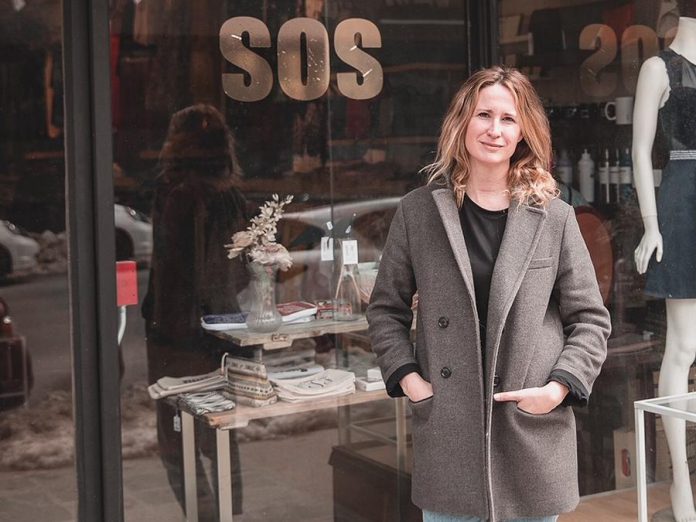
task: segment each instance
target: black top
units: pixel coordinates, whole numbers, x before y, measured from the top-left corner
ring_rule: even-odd
[[[485,349],[487,315],[490,285],[495,264],[507,222],[507,209],[493,211],[482,208],[465,195],[460,212],[461,226],[466,244],[472,270],[476,302],[481,334],[481,344]]]
[[[664,62],[668,73],[670,90],[669,97],[665,104],[659,111],[658,116],[661,127],[669,145],[669,150],[692,150],[696,149],[696,109],[696,65],[671,49],[668,48],[658,54]]]
[[[460,212],[460,221],[470,261],[474,283],[475,298],[481,333],[481,346],[485,353],[486,328],[490,285],[495,264],[501,245],[507,221],[507,209],[493,211],[482,208],[465,195]],[[554,370],[547,381],[556,381],[568,387],[569,393],[563,403],[565,405],[585,405],[589,395],[583,385],[570,373],[560,370]],[[411,363],[398,368],[386,382],[387,393],[394,397],[404,395],[398,381],[412,371],[420,372],[418,365]],[[501,383],[501,392],[505,388],[505,384]]]

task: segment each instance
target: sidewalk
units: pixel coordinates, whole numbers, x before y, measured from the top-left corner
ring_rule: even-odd
[[[337,443],[337,431],[329,428],[281,439],[249,442],[240,444],[242,465],[244,514],[234,517],[235,522],[287,521],[328,522],[333,520],[332,469],[328,463],[331,447]],[[34,522],[38,521],[67,522],[76,520],[76,492],[75,473],[71,467],[51,470],[0,473],[0,522]],[[123,462],[125,521],[140,522],[145,520],[174,522],[185,520],[169,487],[164,470],[158,458],[150,458],[127,460]]]
[[[332,447],[337,443],[337,430],[325,429],[279,439],[240,443],[242,464],[244,513],[234,517],[235,522],[333,522],[333,484],[332,469],[328,462]],[[51,470],[0,473],[0,522],[68,522],[76,520],[76,489],[74,471],[71,467]],[[157,457],[124,460],[124,508],[126,522],[156,521],[179,522],[185,519],[168,485],[164,470]],[[635,489],[631,489],[585,497],[575,513],[560,516],[560,522],[584,522],[594,520],[605,522],[631,522],[636,520]],[[650,512],[669,505],[667,484],[653,484],[650,489]]]

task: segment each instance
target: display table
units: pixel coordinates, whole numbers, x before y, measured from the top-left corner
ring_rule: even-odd
[[[646,455],[645,432],[645,412],[652,413],[696,423],[696,391],[687,394],[634,401],[635,417],[637,464],[638,522],[648,522],[647,493]]]
[[[272,350],[290,347],[295,340],[317,337],[327,334],[338,334],[356,332],[366,330],[368,326],[365,316],[353,321],[337,321],[329,319],[316,320],[307,323],[289,324],[283,324],[277,332],[267,333],[261,333],[251,332],[246,329],[238,329],[222,331],[210,331],[207,333],[241,347],[257,346],[267,350]]]
[[[389,398],[385,390],[369,391],[358,391],[339,397],[321,398],[301,403],[278,402],[274,404],[257,408],[238,404],[235,409],[224,412],[195,415],[181,406],[174,396],[170,399],[181,412],[181,424],[184,468],[186,519],[190,522],[198,522],[197,492],[195,461],[195,437],[194,422],[196,418],[216,430],[219,518],[221,522],[232,522],[232,477],[230,463],[230,442],[228,430],[246,427],[251,420],[273,417],[330,408],[345,410],[350,406]],[[368,326],[364,317],[355,321],[318,320],[307,323],[284,325],[276,332],[263,334],[240,330],[229,330],[209,333],[230,343],[230,352],[234,352],[234,347],[247,347],[252,346],[260,351],[277,349],[290,346],[294,340],[314,337],[326,334],[337,334],[364,331]],[[405,401],[396,399],[396,450],[399,467],[404,465],[406,450]]]
[[[197,522],[198,517],[196,472],[195,467],[195,438],[194,421],[197,417],[216,430],[219,514],[221,522],[232,521],[232,479],[230,463],[230,442],[227,430],[248,426],[249,420],[273,417],[295,413],[347,406],[385,399],[389,398],[384,390],[366,392],[358,390],[354,393],[340,397],[320,399],[299,404],[280,401],[272,405],[258,408],[239,406],[228,412],[206,414],[197,416],[178,405],[180,409],[182,422],[182,437],[186,507],[186,519],[190,522]],[[404,438],[405,430],[397,430],[397,448],[406,445]]]

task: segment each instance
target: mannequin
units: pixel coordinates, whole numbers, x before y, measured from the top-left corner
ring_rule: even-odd
[[[694,204],[686,180],[696,178],[696,124],[683,125],[684,119],[692,116],[679,115],[678,106],[685,104],[696,105],[696,90],[681,87],[681,77],[687,87],[696,87],[690,74],[696,74],[696,1],[680,3],[680,16],[676,35],[669,47],[658,56],[649,58],[641,67],[636,93],[633,127],[633,159],[635,182],[645,232],[634,254],[638,273],[648,273],[645,293],[666,298],[667,330],[665,352],[660,372],[658,392],[661,397],[687,393],[688,373],[696,355],[696,295],[696,282],[696,262],[689,253],[690,249],[696,250],[696,227],[689,224],[693,220],[688,214]],[[687,460],[685,421],[663,417],[663,423],[672,461],[673,477],[670,493],[673,515],[677,522],[696,522],[696,516]],[[670,146],[670,160],[664,171],[663,180],[657,202],[655,197],[651,153],[658,120],[662,125]],[[689,109],[684,105],[682,112],[688,114]]]

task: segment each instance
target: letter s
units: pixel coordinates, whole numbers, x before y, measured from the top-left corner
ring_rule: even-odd
[[[353,18],[342,21],[336,28],[334,36],[334,44],[336,53],[341,60],[359,71],[362,78],[362,84],[358,83],[358,73],[352,72],[337,73],[337,85],[340,92],[347,97],[359,100],[369,99],[375,97],[381,92],[383,85],[383,71],[380,63],[373,57],[363,51],[357,44],[356,35],[360,34],[363,48],[382,48],[381,37],[378,27],[367,19]]]
[[[234,17],[224,22],[220,29],[220,50],[226,60],[244,70],[250,75],[251,79],[249,86],[245,84],[243,73],[222,73],[223,88],[227,96],[238,101],[251,102],[262,100],[270,93],[273,85],[273,73],[270,66],[266,60],[243,45],[242,36],[245,31],[249,33],[249,47],[266,48],[271,47],[271,39],[269,31],[265,24],[260,20],[252,17]]]

